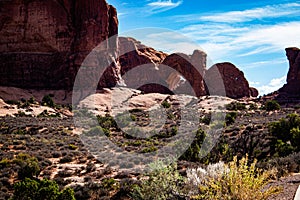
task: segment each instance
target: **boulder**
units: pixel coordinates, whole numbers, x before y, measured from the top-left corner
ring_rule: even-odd
[[[257,97],[259,94],[258,90],[256,88],[252,87],[249,88],[250,92],[250,96],[253,97]]]

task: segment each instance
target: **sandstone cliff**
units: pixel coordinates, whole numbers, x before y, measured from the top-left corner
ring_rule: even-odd
[[[294,47],[290,48],[286,48],[286,53],[289,63],[289,70],[287,76],[287,83],[280,89],[279,90],[280,98],[287,97],[285,98],[294,97],[299,97],[300,95],[300,49],[296,48],[297,47]]]
[[[73,84],[77,71],[87,54],[101,42],[118,33],[118,23],[116,9],[107,4],[105,0],[51,0],[47,1],[37,0],[11,0],[9,1],[0,1],[0,81],[1,85],[8,86],[13,86],[25,88],[62,89],[72,89]],[[117,49],[117,40],[106,45],[108,49],[112,50]],[[118,76],[107,80],[111,82],[118,81]]]

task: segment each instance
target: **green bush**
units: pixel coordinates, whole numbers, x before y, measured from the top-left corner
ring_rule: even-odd
[[[102,187],[105,189],[109,190],[109,191],[118,189],[119,187],[119,182],[118,182],[113,178],[106,178],[102,180],[101,183]]]
[[[12,199],[13,200],[66,200],[75,200],[74,193],[73,189],[68,188],[61,191],[59,191],[59,187],[55,181],[47,180],[48,179],[38,180],[34,180],[27,178],[25,178],[25,180],[18,182],[14,184],[14,193]]]
[[[10,166],[11,160],[7,159],[8,158],[3,158],[0,162],[0,169],[5,168],[9,166]]]
[[[235,122],[237,116],[237,112],[231,112],[227,113],[225,117],[225,121],[227,126]]]
[[[291,143],[295,148],[296,146],[296,150],[299,151],[300,149],[300,131],[299,127],[295,127],[297,128],[292,128],[290,131],[291,136],[292,138]]]
[[[148,173],[146,178],[143,178],[140,184],[134,186],[133,191],[131,195],[133,199],[153,200],[153,199],[157,200],[176,199],[183,193],[181,185],[184,183],[184,180],[177,170],[177,165],[174,163],[170,165],[166,165],[161,161],[157,161],[149,165],[151,173]]]
[[[291,144],[283,142],[282,140],[277,140],[277,143],[275,145],[275,156],[282,157],[284,157],[292,153],[294,150],[293,146]]]
[[[46,105],[53,108],[55,107],[55,104],[51,96],[49,95],[45,95],[42,100],[42,104],[45,105]]]
[[[205,132],[200,128],[199,128],[196,133],[196,136],[194,140],[190,146],[186,151],[180,158],[181,160],[194,161],[192,162],[200,161],[200,159],[201,159],[199,154],[200,152],[201,146],[206,136]]]
[[[211,113],[208,113],[208,114],[201,118],[200,119],[200,123],[205,123],[203,124],[209,125],[211,121]]]
[[[40,167],[39,167],[37,158],[33,157],[28,154],[21,153],[16,156],[16,158],[12,161],[15,163],[18,165],[19,165],[20,169],[18,171],[18,178],[22,180],[26,178],[33,178],[37,176],[40,172]]]
[[[141,153],[147,153],[154,152],[158,150],[158,148],[154,146],[149,146],[151,147],[146,147],[141,150]]]
[[[234,111],[241,110],[245,110],[246,108],[246,104],[238,102],[232,102],[229,104],[225,105],[225,108],[228,110],[236,110]]]
[[[21,104],[20,101],[12,100],[8,100],[4,102],[11,105],[20,105]]]
[[[69,144],[69,148],[70,150],[74,150],[78,149],[78,146],[77,146],[73,144]]]
[[[164,100],[161,104],[164,108],[170,108],[171,106],[171,105],[168,101]]]
[[[273,100],[269,100],[267,101],[266,101],[263,108],[268,111],[279,110],[280,108],[280,106],[277,101]]]
[[[31,104],[34,104],[35,102],[35,98],[33,97],[29,97],[31,98],[27,101]]]
[[[291,153],[291,150],[295,151],[299,151],[300,149],[300,129],[299,131],[300,123],[300,118],[298,114],[293,113],[287,115],[286,118],[283,118],[278,121],[270,123],[268,129],[269,127],[269,131],[274,138],[271,148],[276,151],[273,153],[277,153],[280,155],[285,155],[283,156],[289,155],[286,153]]]
[[[94,136],[98,135],[100,136],[103,132],[108,138],[110,135],[110,130],[106,128],[103,128],[99,126],[94,126],[96,127],[92,127],[89,131],[88,130],[85,134],[89,136]]]
[[[249,106],[249,110],[257,110],[258,108],[258,107],[255,103],[251,103]]]
[[[100,116],[98,115],[97,117],[99,125],[103,128],[107,129],[116,128],[118,127],[116,122],[113,117],[107,114],[103,117],[104,116]]]

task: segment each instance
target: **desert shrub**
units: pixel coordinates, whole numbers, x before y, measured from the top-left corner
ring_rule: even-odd
[[[289,143],[284,142],[281,140],[277,140],[276,144],[275,145],[275,153],[274,155],[279,157],[283,157],[288,155],[292,153],[294,150],[293,146]]]
[[[102,184],[90,182],[87,182],[87,183],[82,186],[83,185],[77,185],[73,186],[73,187],[75,194],[75,198],[84,200],[87,199],[109,199],[109,191],[104,188]]]
[[[33,97],[29,97],[31,98],[27,101],[31,104],[34,104],[35,102],[35,98]]]
[[[170,108],[171,106],[171,105],[168,101],[164,100],[161,104],[164,108]]]
[[[21,153],[16,156],[16,158],[12,161],[15,163],[20,167],[18,171],[18,178],[22,180],[26,178],[33,178],[37,176],[40,172],[40,169],[37,158],[33,157],[28,154]]]
[[[257,104],[253,103],[252,102],[249,106],[249,110],[254,110],[258,109],[258,108]]]
[[[69,144],[69,149],[71,150],[75,150],[79,147],[73,144]]]
[[[20,117],[26,117],[27,116],[25,112],[19,110],[17,114],[14,114],[15,116]]]
[[[233,161],[226,165],[222,164],[211,165],[211,169],[207,169],[187,170],[188,181],[193,184],[197,186],[198,190],[198,194],[193,196],[192,199],[219,199],[252,200],[265,200],[270,196],[279,192],[281,188],[277,187],[268,186],[268,184],[275,175],[276,171],[274,170],[263,171],[255,167],[256,165],[256,160],[252,163],[248,163],[248,159],[246,155],[246,157],[238,161],[236,156]]]
[[[6,100],[5,103],[12,105],[20,105],[21,103],[19,101],[13,100]]]
[[[109,129],[98,126],[94,126],[96,127],[93,127],[88,131],[85,133],[86,135],[91,136],[101,135],[102,133],[107,136],[109,137],[110,135],[110,131]]]
[[[157,161],[150,164],[150,172],[147,174],[147,178],[142,179],[140,184],[134,186],[133,191],[131,194],[132,198],[140,200],[140,199],[149,200],[155,199],[159,200],[172,199],[176,198],[182,194],[181,184],[183,184],[184,180],[177,170],[177,166],[175,162],[170,165],[166,165],[161,161]]]
[[[119,188],[119,182],[118,182],[113,178],[106,178],[102,180],[101,183],[102,187],[110,191],[111,190],[115,190]]]
[[[5,168],[9,166],[11,162],[12,161],[6,158],[3,158],[0,162],[0,169]]]
[[[206,136],[205,132],[200,128],[199,128],[196,133],[195,139],[194,140],[190,146],[186,151],[180,158],[182,160],[195,161],[193,162],[201,160],[200,159],[200,155],[199,155],[202,143],[203,143],[204,139]]]
[[[285,156],[289,154],[286,153],[291,153],[291,150],[295,151],[299,151],[300,149],[300,129],[299,131],[300,123],[300,118],[298,114],[288,114],[286,118],[283,118],[278,121],[270,123],[268,129],[269,127],[269,131],[274,137],[274,139],[272,143],[272,147],[275,152],[273,153],[285,154],[281,156]]]
[[[225,121],[227,126],[235,122],[237,116],[237,112],[231,112],[227,113],[225,117]]]
[[[68,163],[73,161],[73,158],[69,155],[65,155],[67,156],[62,157],[59,162],[62,163]]]
[[[29,101],[26,101],[21,104],[17,106],[19,107],[17,108],[28,108],[30,105]]]
[[[203,124],[209,125],[211,121],[211,113],[208,113],[208,114],[201,118],[200,119],[200,123],[205,123]]]
[[[296,151],[299,151],[300,149],[300,130],[298,126],[296,127],[295,127],[290,130],[291,137],[292,137],[291,143],[295,148],[296,146]]]
[[[158,148],[154,146],[149,146],[151,147],[146,147],[141,150],[141,153],[147,153],[154,152],[158,150]]]
[[[26,134],[26,130],[24,129],[18,128],[16,129],[11,132],[12,134],[21,135],[25,135]]]
[[[71,188],[67,188],[61,191],[60,192],[59,187],[55,181],[47,180],[48,179],[38,180],[34,180],[27,178],[25,180],[15,183],[14,188],[14,193],[12,199],[13,200],[21,200],[19,199],[28,200],[75,200],[74,196],[74,192]]]
[[[51,96],[49,95],[45,95],[42,100],[42,104],[45,105],[46,105],[53,108],[55,107],[55,104]]]
[[[238,102],[232,102],[229,104],[225,105],[225,108],[228,110],[236,110],[234,111],[241,110],[245,110],[246,108],[246,104]]]
[[[267,101],[266,101],[263,107],[264,109],[268,111],[279,110],[280,108],[280,106],[276,100],[269,100]]]
[[[136,121],[137,119],[136,115],[133,113],[132,113],[129,115],[125,113],[122,113],[115,116],[115,117],[118,127],[117,127],[118,129],[121,128],[127,127],[130,123],[132,121]]]
[[[99,125],[100,126],[103,128],[107,129],[116,128],[118,127],[116,122],[113,117],[107,114],[104,116],[100,116],[98,115],[97,117]]]
[[[280,157],[274,158],[265,162],[261,161],[258,166],[263,169],[274,167],[279,171],[277,173],[278,177],[281,177],[288,174],[293,172],[296,173],[300,171],[300,152],[296,153],[293,153],[285,157]]]

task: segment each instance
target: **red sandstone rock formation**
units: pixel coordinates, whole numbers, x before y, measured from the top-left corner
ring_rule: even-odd
[[[281,97],[281,99],[284,95],[285,97],[300,96],[300,49],[296,48],[297,47],[294,47],[290,48],[286,48],[286,54],[289,61],[289,69],[287,77],[287,82],[283,87],[279,89],[279,93]]]
[[[202,76],[205,74],[206,62],[206,55],[204,52],[197,50],[190,56],[180,53],[168,55],[164,53],[144,45],[132,38],[119,37],[119,51],[120,55],[119,59],[121,67],[121,74],[124,75],[124,81],[127,86],[133,88],[138,88],[146,92],[173,93],[177,93],[194,94],[191,90],[193,87],[197,96],[205,95],[206,93]],[[192,86],[188,88],[188,82]]]
[[[257,97],[259,94],[258,90],[255,88],[251,87],[249,88],[250,90],[250,96],[255,97]]]
[[[248,82],[244,76],[243,72],[238,69],[237,67],[230,63],[226,62],[224,63],[219,63],[215,65],[208,70],[206,74],[205,80],[209,86],[209,87],[211,91],[208,91],[209,94],[222,94],[222,90],[226,89],[225,90],[226,94],[227,97],[234,98],[240,98],[244,97],[257,96],[258,94],[257,90],[256,90],[249,88],[249,86]],[[220,78],[222,78],[224,85],[217,84],[213,84]]]
[[[0,1],[0,75],[0,79],[1,85],[12,86],[27,88],[71,89],[77,72],[82,62],[88,53],[100,43],[118,32],[118,23],[116,9],[108,5],[105,0],[51,0],[47,1],[35,0],[26,1],[16,0]],[[112,50],[117,49],[117,39],[107,44],[107,48]],[[103,82],[104,86],[107,82],[116,82],[119,77],[115,77]]]
[[[181,53],[176,53],[169,55],[155,50],[144,45],[132,38],[124,38],[122,36],[119,40],[119,51],[120,55],[119,59],[121,67],[121,71],[125,84],[129,87],[142,90],[147,93],[155,92],[164,93],[189,94],[199,96],[208,95],[206,94],[226,96],[233,98],[249,97],[252,96],[254,97],[258,96],[258,91],[254,88],[250,88],[248,82],[245,78],[243,73],[230,63],[221,63],[207,70],[206,67],[206,54],[199,50],[195,50],[192,55],[188,55]]]
[[[116,9],[107,4],[105,0],[51,0],[47,1],[35,0],[11,0],[9,1],[0,1],[0,82],[2,86],[11,86],[36,89],[58,89],[71,90],[77,73],[82,64],[88,69],[81,78],[77,79],[80,86],[84,85],[89,88],[113,87],[122,81],[129,87],[138,88],[146,92],[177,93],[192,94],[198,96],[209,94],[224,95],[234,98],[238,98],[251,95],[256,97],[257,91],[250,89],[247,81],[239,70],[230,63],[220,64],[206,71],[206,53],[196,50],[191,56],[179,53],[169,55],[146,46],[132,38],[123,38],[111,37],[118,33],[118,22]],[[107,66],[105,71],[98,72],[97,64]],[[219,90],[213,91],[207,86],[218,85],[212,88]],[[225,83],[220,84],[220,74]],[[90,53],[97,46],[97,51]],[[212,80],[205,83],[204,79]],[[104,75],[98,80],[101,73]],[[226,93],[222,93],[226,88]],[[223,85],[223,89],[219,85]]]
[[[191,56],[186,55],[181,53],[172,54],[166,57],[162,64],[159,68],[166,68],[167,65],[177,71],[176,75],[175,73],[170,74],[166,79],[172,79],[168,82],[174,82],[170,85],[174,88],[175,93],[181,93],[192,94],[197,96],[201,96],[206,95],[205,85],[203,79],[204,74],[205,76],[206,64],[206,54],[199,50],[195,50]],[[194,94],[189,90],[193,88]]]

